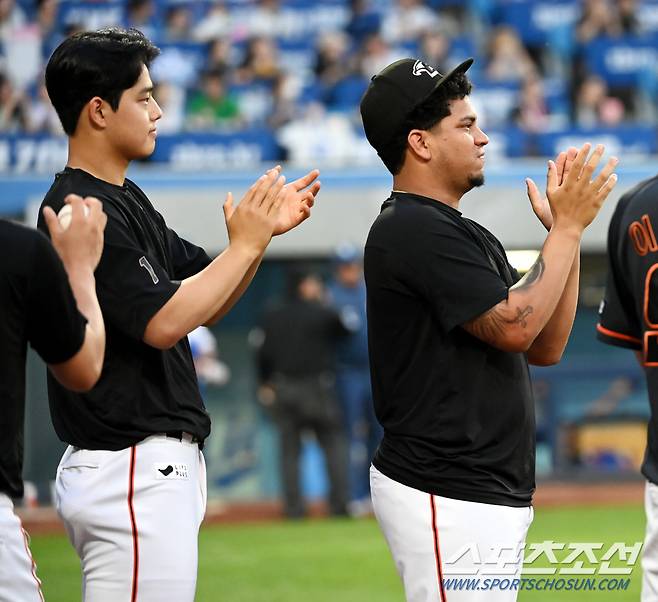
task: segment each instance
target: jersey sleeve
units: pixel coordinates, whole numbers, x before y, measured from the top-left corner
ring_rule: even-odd
[[[508,286],[491,262],[483,249],[467,232],[460,229],[457,225],[439,220],[433,220],[431,229],[427,228],[421,235],[424,242],[419,246],[420,254],[414,258],[412,268],[420,273],[423,287],[434,312],[443,328],[447,331],[481,315],[508,296]]]
[[[114,326],[129,336],[141,340],[147,325],[150,320],[176,292],[179,286],[156,259],[142,249],[122,215],[109,203],[104,203],[104,209],[108,217],[106,228],[103,253],[96,271],[97,291],[104,318]]]
[[[175,274],[172,276],[176,280],[182,280],[196,274],[201,271],[210,264],[212,260],[202,248],[180,237],[174,230],[167,228],[166,231],[167,242],[174,265]]]
[[[85,337],[86,319],[79,311],[62,262],[53,247],[43,235],[39,234],[35,239],[28,286],[28,339],[31,345],[47,364],[57,364],[71,359],[81,348]]]
[[[609,224],[607,242],[608,270],[604,297],[599,308],[599,318],[596,329],[597,338],[607,344],[641,351],[643,347],[641,327],[637,322],[632,300],[633,296],[624,284],[623,274],[616,255],[618,250],[622,216],[632,195],[626,194],[619,201]]]
[[[597,338],[607,344],[637,350],[641,350],[643,346],[641,338],[642,334],[634,323],[636,321],[633,317],[631,309],[624,306],[614,271],[611,267],[608,272],[604,297],[599,308],[599,320],[597,324]]]

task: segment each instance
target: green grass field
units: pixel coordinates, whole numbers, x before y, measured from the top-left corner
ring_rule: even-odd
[[[210,526],[203,529],[200,538],[200,560],[197,602],[403,602],[402,589],[386,546],[374,520],[318,520],[309,522]],[[549,540],[566,543],[599,542],[609,543],[620,541],[630,544],[643,539],[644,515],[641,506],[624,506],[614,508],[541,509],[536,512],[527,543]],[[49,602],[73,602],[80,599],[80,573],[77,559],[65,536],[34,536],[32,540],[32,548],[44,586],[45,599]],[[639,600],[641,574],[638,560],[628,591],[520,592],[519,602],[625,602]]]

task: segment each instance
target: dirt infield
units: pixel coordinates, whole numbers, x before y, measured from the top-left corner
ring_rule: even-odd
[[[629,504],[639,504],[643,503],[644,481],[581,483],[553,481],[539,484],[534,500],[535,508],[566,506],[607,506]],[[281,504],[277,501],[239,502],[224,503],[220,501],[209,502],[204,524],[226,524],[246,522],[277,521],[282,518]],[[32,534],[63,533],[64,529],[54,509],[49,507],[26,509],[20,507],[17,511],[26,530]],[[310,505],[310,516],[318,517],[326,515],[323,502],[315,502]]]

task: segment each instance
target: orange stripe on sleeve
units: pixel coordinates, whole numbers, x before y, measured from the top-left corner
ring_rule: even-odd
[[[607,336],[614,338],[631,342],[641,345],[642,341],[637,338],[610,330],[604,327],[600,324],[596,324],[597,331]]]

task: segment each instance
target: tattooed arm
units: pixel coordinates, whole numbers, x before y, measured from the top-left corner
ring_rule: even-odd
[[[549,161],[546,192],[549,211],[545,216],[545,224],[550,230],[538,260],[525,277],[509,290],[508,298],[480,316],[462,325],[470,334],[499,349],[515,352],[529,352],[529,361],[546,365],[559,360],[573,322],[577,293],[579,262],[577,258],[582,233],[598,213],[605,199],[616,184],[617,178],[613,171],[618,159],[612,157],[596,177],[592,177],[605,148],[600,144],[589,157],[591,146],[588,142],[574,155],[570,152],[557,158],[559,164]]]
[[[579,246],[582,229],[555,227],[549,234],[544,245],[542,252],[533,266],[517,284],[510,288],[508,297],[480,316],[462,325],[467,332],[496,348],[513,352],[527,352],[554,315],[563,295]]]
[[[543,366],[557,364],[560,360],[569,338],[575,316],[578,296],[580,258],[577,250],[567,281],[564,291],[550,319],[530,347],[527,354],[529,363]]]

